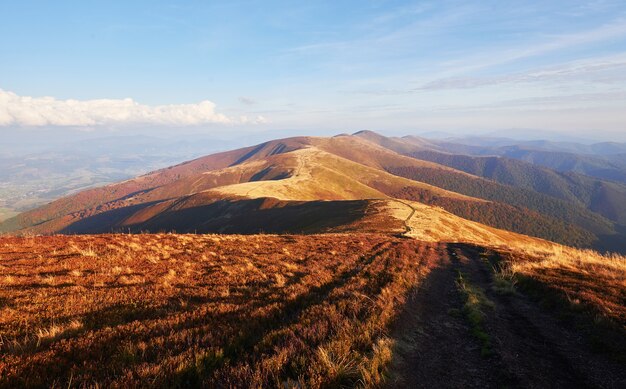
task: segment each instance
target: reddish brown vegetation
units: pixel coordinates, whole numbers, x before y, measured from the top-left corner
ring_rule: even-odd
[[[47,386],[159,386],[178,387],[202,384],[206,386],[379,386],[386,381],[387,368],[403,343],[387,336],[410,291],[421,284],[432,268],[456,246],[374,234],[289,236],[257,235],[159,235],[109,235],[0,238],[0,387]],[[623,342],[625,280],[626,268],[623,257],[604,258],[594,253],[551,245],[511,242],[510,249],[485,249],[475,246],[463,252],[476,265],[487,251],[500,258],[494,277],[494,290],[516,293],[514,285],[520,276],[568,297],[563,302],[592,308],[595,313],[617,324],[616,339]],[[492,334],[509,336],[524,344],[518,333]],[[413,347],[419,355],[419,345],[430,344],[418,339]],[[519,350],[501,350],[502,355],[513,355]],[[506,307],[508,299],[497,297]],[[471,337],[464,336],[462,341],[471,343]],[[412,328],[419,324],[403,323]]]
[[[413,240],[363,234],[359,235],[283,236],[104,235],[98,236],[10,238],[0,239],[0,313],[0,387],[39,386],[93,385],[122,387],[137,386],[184,386],[201,383],[210,386],[278,386],[288,383],[313,387],[348,384],[379,385],[383,380],[385,368],[391,357],[392,341],[384,334],[401,306],[408,290],[417,283],[432,247]]]
[[[626,257],[618,255],[602,255],[590,250],[578,250],[562,246],[554,246],[551,250],[541,249],[535,250],[530,246],[523,250],[515,250],[501,253],[509,265],[512,273],[534,283],[557,292],[573,306],[583,310],[586,309],[619,325],[622,329],[626,330]]]

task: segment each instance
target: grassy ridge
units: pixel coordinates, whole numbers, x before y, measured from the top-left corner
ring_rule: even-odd
[[[443,174],[437,169],[411,167],[387,168],[392,174],[433,185],[441,188],[473,197],[499,203],[510,206],[487,212],[480,211],[480,205],[474,202],[471,207],[437,198],[433,199],[432,204],[441,206],[447,210],[460,216],[497,227],[544,238],[563,243],[583,247],[593,247],[599,250],[620,251],[626,250],[626,241],[623,234],[616,232],[616,227],[611,221],[580,206],[539,193],[489,181],[479,180],[463,174],[450,172]],[[514,213],[527,213],[528,217],[520,217]],[[403,193],[395,193],[392,195],[401,197]],[[410,198],[419,201],[424,201],[417,198]],[[510,216],[501,217],[503,213]]]
[[[440,207],[451,213],[466,219],[474,221],[497,228],[537,237],[578,247],[590,247],[597,238],[594,234],[584,229],[541,214],[527,209],[496,202],[480,202],[473,200],[458,199],[436,196],[429,192],[411,187],[406,187],[401,190],[388,193],[393,197],[401,199],[416,201],[426,204]]]

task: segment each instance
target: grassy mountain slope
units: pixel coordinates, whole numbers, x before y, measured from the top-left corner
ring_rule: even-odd
[[[88,232],[95,228],[100,232],[132,226],[138,223],[125,222],[126,219],[138,218],[140,213],[143,222],[155,217],[160,213],[171,210],[184,204],[199,206],[212,204],[221,199],[238,198],[274,198],[287,201],[348,200],[386,198],[384,193],[376,189],[377,185],[387,188],[415,187],[441,197],[467,198],[461,195],[392,175],[383,171],[367,167],[308,146],[297,151],[270,155],[262,160],[252,157],[236,165],[221,169],[205,171],[194,175],[186,174],[175,180],[160,179],[156,172],[150,177],[166,184],[132,193],[94,206],[94,200],[82,193],[22,215],[3,224],[4,229],[13,227],[18,223],[24,223],[36,216],[45,219],[38,223],[17,225],[36,233],[67,232]],[[112,193],[123,192],[129,186],[137,187],[144,183],[144,177],[138,177],[138,184],[129,181],[119,184],[121,188],[114,186],[104,187]],[[70,203],[78,210],[57,216],[60,212],[56,207],[58,203]],[[153,219],[150,228],[171,229],[172,223],[158,225]],[[189,223],[185,231],[201,230],[205,228],[194,223]],[[87,208],[80,209],[79,203],[86,199]],[[212,192],[205,196],[206,191]]]
[[[389,148],[399,153],[419,159],[433,162],[504,184],[537,192],[587,207],[589,209],[619,223],[626,223],[626,186],[613,182],[601,180],[573,172],[563,173],[526,162],[510,158],[494,156],[478,156],[455,154],[441,150],[450,145],[443,143],[435,148],[424,147],[424,143],[415,144],[415,137],[389,138],[370,132],[359,132],[358,136]],[[459,145],[462,152],[471,154],[472,150],[464,149],[478,146],[469,146]],[[482,151],[490,149],[485,147]]]
[[[618,183],[596,179],[591,177],[575,173],[561,173],[524,162],[502,157],[480,157],[450,154],[431,151],[417,151],[410,154],[414,157],[434,162],[496,181],[500,183],[541,193],[582,206],[620,224],[626,224],[626,186]]]
[[[626,184],[626,159],[623,153],[618,153],[619,149],[609,147],[607,151],[602,144],[598,146],[598,154],[591,154],[594,150],[585,150],[590,153],[583,152],[577,153],[572,151],[548,150],[525,145],[512,145],[493,147],[471,145],[449,142],[437,142],[438,148],[454,154],[465,154],[479,156],[501,156],[531,163],[565,173],[569,172],[581,174],[600,179],[613,181]],[[616,154],[611,153],[612,149]]]
[[[210,171],[222,169],[238,164],[244,161],[252,161],[264,158],[278,153],[294,150],[301,147],[306,138],[291,138],[286,140],[267,142],[256,146],[215,154],[149,173],[123,182],[83,191],[71,196],[64,197],[37,209],[20,214],[17,220],[10,220],[11,226],[21,226],[36,225],[58,217],[62,217],[70,213],[101,206],[105,204],[117,201],[131,202],[133,197],[138,194],[143,194],[168,185],[186,178]],[[182,190],[171,195],[189,194]]]
[[[149,231],[260,232],[265,224],[268,230],[280,232],[316,232],[340,229],[342,225],[385,225],[378,221],[395,219],[384,212],[367,212],[366,209],[380,209],[373,200],[398,198],[440,207],[456,215],[492,226],[574,245],[587,247],[597,245],[601,237],[615,234],[609,221],[578,206],[530,191],[499,184],[446,166],[401,155],[362,137],[358,136],[341,136],[330,138],[301,137],[278,140],[247,148],[209,156],[161,170],[120,183],[79,193],[11,219],[0,225],[2,230],[42,233],[66,232],[75,233],[118,231]],[[346,201],[343,212],[339,201]],[[279,217],[282,222],[270,222]],[[267,199],[260,202],[248,199]],[[372,227],[374,231],[380,231],[380,227]],[[393,139],[392,144],[402,143]],[[310,222],[301,222],[306,217]]]

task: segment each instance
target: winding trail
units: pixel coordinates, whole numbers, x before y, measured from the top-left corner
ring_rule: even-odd
[[[410,208],[412,210],[411,211],[408,217],[403,221],[405,229],[405,231],[402,235],[408,235],[413,230],[410,226],[410,221],[411,219],[415,214],[417,210],[411,205],[410,204],[403,201],[396,199],[391,200],[393,201],[402,204]]]
[[[292,152],[296,157],[297,161],[297,165],[295,169],[295,173],[285,179],[293,179],[304,180],[311,179],[312,177],[309,171],[305,169],[307,161],[308,163],[309,161],[307,153],[302,153]],[[252,188],[247,191],[244,195],[246,197],[250,197],[251,193],[256,190],[260,187],[265,184],[263,181],[260,181]]]

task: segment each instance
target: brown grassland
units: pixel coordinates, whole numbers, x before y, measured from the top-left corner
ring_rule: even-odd
[[[446,243],[427,242],[381,234],[272,235],[187,235],[165,234],[117,235],[22,237],[0,237],[0,387],[188,387],[336,387],[347,386],[378,387],[390,382],[389,372],[396,345],[391,329],[409,296],[431,272],[439,256],[446,251]],[[561,296],[564,304],[579,304],[623,331],[626,324],[626,263],[624,257],[605,257],[592,252],[542,244],[536,248],[493,248],[502,258],[495,275],[514,285],[519,277],[530,279]]]
[[[505,272],[511,273],[506,276],[524,279],[532,282],[531,286],[540,287],[542,291],[549,290],[561,295],[570,307],[580,310],[587,310],[599,319],[606,319],[626,329],[626,257],[615,254],[609,254],[603,255],[591,250],[582,250],[554,244],[550,247],[535,247],[531,245],[510,250],[501,250],[502,257],[507,258]]]
[[[413,240],[377,235],[275,236],[107,235],[99,236],[8,238],[0,239],[0,308],[0,385],[7,387],[80,385],[106,387],[161,386],[187,386],[202,383],[206,386],[277,386],[300,383],[312,387],[362,383],[370,387],[379,384],[391,355],[392,341],[386,335],[386,329],[404,300],[407,290],[417,283],[426,253],[432,247]]]

